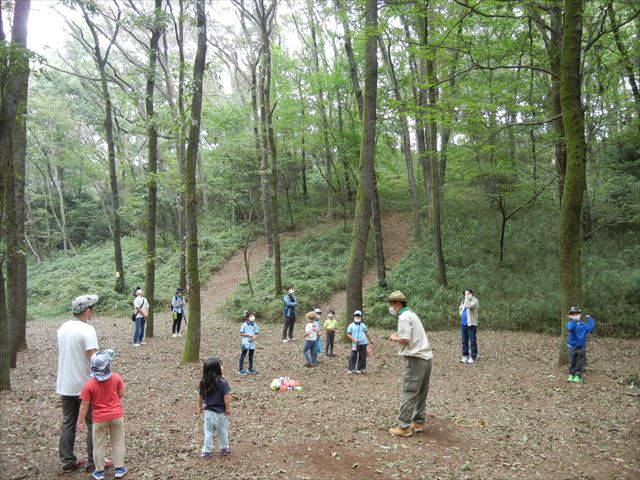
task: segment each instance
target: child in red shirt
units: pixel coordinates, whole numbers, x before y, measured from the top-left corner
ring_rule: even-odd
[[[102,480],[106,479],[104,461],[107,445],[107,437],[109,437],[112,445],[115,470],[115,478],[122,478],[128,471],[124,464],[125,445],[124,440],[124,421],[122,404],[121,400],[125,394],[125,385],[119,374],[110,370],[111,363],[116,354],[113,350],[95,352],[91,359],[91,379],[86,382],[80,394],[81,403],[77,425],[80,431],[84,431],[86,427],[85,418],[90,405],[91,406],[93,421],[92,435],[94,447],[93,453],[95,466],[95,470],[92,475],[95,480]]]

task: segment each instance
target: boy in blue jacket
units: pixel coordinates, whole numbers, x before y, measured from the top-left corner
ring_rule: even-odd
[[[595,322],[590,315],[586,315],[586,321],[582,321],[581,312],[580,307],[571,307],[568,313],[568,320],[567,324],[568,336],[567,342],[569,357],[569,376],[567,381],[579,383],[582,382],[582,373],[585,361],[587,334],[593,332],[595,327]]]

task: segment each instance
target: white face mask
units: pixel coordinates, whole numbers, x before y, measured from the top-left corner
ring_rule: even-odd
[[[329,312],[328,317],[329,319],[333,319],[334,317],[334,315],[330,313]]]
[[[574,315],[569,315],[569,318],[573,320],[580,320],[581,317],[580,314],[576,314]]]
[[[250,321],[248,322],[253,322],[255,321],[255,317],[254,316],[250,316],[248,320]]]
[[[354,323],[356,324],[360,324],[362,320],[360,319],[354,319]]]
[[[396,316],[397,314],[395,310],[392,306],[389,306],[389,312],[392,316]]]

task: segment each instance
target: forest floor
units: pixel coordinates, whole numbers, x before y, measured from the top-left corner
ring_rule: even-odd
[[[338,343],[335,358],[320,357],[319,368],[305,368],[302,355],[301,320],[296,324],[296,342],[281,343],[281,325],[262,324],[256,355],[257,375],[238,376],[239,324],[226,319],[215,309],[245,275],[241,252],[213,277],[203,292],[202,358],[221,357],[232,391],[230,430],[231,456],[202,459],[202,418],[197,411],[196,393],[202,366],[180,362],[184,338],[172,338],[170,318],[156,318],[156,335],[142,348],[131,347],[132,324],[128,318],[94,318],[101,348],[114,348],[118,353],[113,369],[122,375],[128,387],[125,401],[127,479],[203,479],[418,479],[604,479],[640,477],[640,448],[639,341],[592,337],[588,347],[588,367],[583,385],[566,383],[566,369],[557,366],[557,353],[562,341],[554,336],[512,332],[479,331],[479,362],[472,365],[459,363],[458,331],[428,332],[434,355],[426,430],[409,438],[391,437],[386,430],[395,423],[403,364],[394,344],[385,340],[390,331],[371,329],[376,350],[364,375],[346,375],[349,345]],[[64,319],[28,323],[28,351],[20,354],[17,369],[12,372],[13,391],[0,393],[0,478],[90,478],[86,472],[60,475],[57,447],[61,410],[55,390],[57,351],[55,332]],[[386,252],[391,264],[406,250],[406,227],[394,216],[385,217]],[[284,375],[301,381],[303,392],[273,392],[268,388],[272,379]],[[343,291],[321,307],[344,308]],[[256,242],[251,262],[256,266],[265,248]],[[75,451],[84,456],[85,434],[78,434]],[[417,312],[429,325],[429,312]],[[368,272],[367,283],[376,278]]]

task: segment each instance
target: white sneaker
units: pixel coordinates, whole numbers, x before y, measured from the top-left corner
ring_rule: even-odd
[[[464,356],[462,356],[460,362],[463,363],[468,363],[468,361],[470,357]]]
[[[282,342],[284,343],[288,343],[289,340],[287,339],[283,339]]]
[[[134,347],[139,347],[142,345],[138,343],[134,343],[133,346]]]
[[[182,336],[179,332],[177,335],[178,337],[182,337]]]
[[[141,343],[140,341],[140,345],[146,345],[146,342],[142,341]]]
[[[473,358],[469,357],[467,361],[468,364],[472,364],[476,362],[475,361]]]
[[[177,336],[178,338],[178,334],[174,333],[173,333],[172,337],[176,338]]]
[[[349,374],[352,374],[354,372],[350,370],[347,370],[348,375]]]

